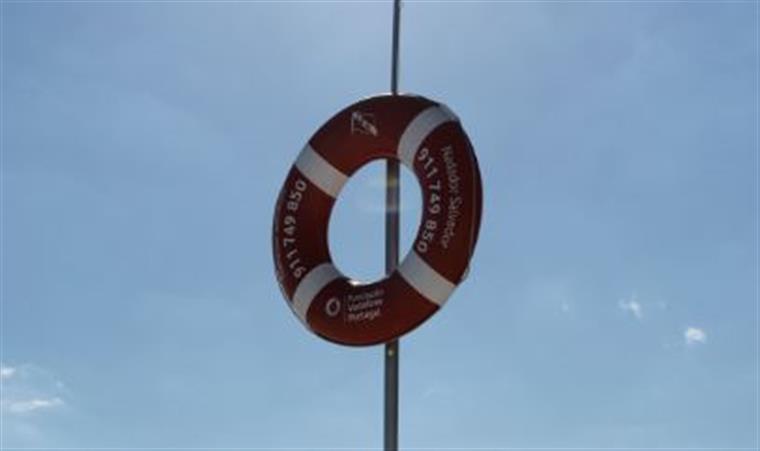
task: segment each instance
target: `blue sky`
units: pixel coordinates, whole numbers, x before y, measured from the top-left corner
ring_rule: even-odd
[[[306,332],[283,302],[273,274],[269,231],[275,196],[298,151],[318,126],[343,106],[389,87],[390,2],[202,3],[170,2],[2,2],[2,447],[133,447],[370,448],[382,445],[382,348],[340,348]],[[485,187],[484,219],[471,274],[440,313],[402,341],[400,443],[406,448],[668,447],[757,448],[757,201],[757,2],[688,2],[409,2],[403,7],[401,89],[444,101],[461,117],[479,156]],[[332,223],[331,247],[339,266],[353,276],[369,278],[382,272],[382,164],[363,169],[342,192]],[[419,217],[418,191],[407,173],[403,182],[404,239],[407,244]]]

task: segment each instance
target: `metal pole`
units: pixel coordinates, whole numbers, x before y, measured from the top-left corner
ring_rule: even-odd
[[[399,341],[395,340],[385,344],[385,360],[384,391],[385,395],[384,410],[384,451],[398,451],[398,415]],[[388,275],[395,270],[399,260],[399,182],[399,160],[388,160],[386,174],[386,221],[385,225],[386,237],[385,262],[386,272]],[[398,95],[398,70],[399,48],[400,14],[400,0],[394,0],[391,75],[391,94]]]
[[[398,94],[398,75],[399,45],[400,23],[400,18],[401,0],[394,0],[393,28],[392,45],[391,79],[391,92],[394,96]]]

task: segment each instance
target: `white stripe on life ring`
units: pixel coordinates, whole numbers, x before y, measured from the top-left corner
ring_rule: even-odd
[[[322,289],[329,283],[338,278],[342,277],[342,274],[337,270],[333,264],[327,262],[314,267],[301,281],[294,292],[292,300],[293,309],[304,324],[307,324],[306,317],[309,307],[313,300]]]
[[[434,269],[426,262],[414,251],[410,251],[407,256],[398,268],[400,274],[416,291],[435,304],[442,306],[456,287],[456,285],[452,283]]]
[[[440,125],[446,122],[458,120],[457,116],[442,104],[427,108],[417,115],[409,124],[404,131],[399,141],[397,152],[399,158],[408,168],[413,169],[414,160],[417,150],[428,135]]]
[[[306,144],[296,160],[295,165],[302,174],[321,190],[335,199],[339,192],[348,179],[347,176],[337,169],[320,155],[308,144]]]

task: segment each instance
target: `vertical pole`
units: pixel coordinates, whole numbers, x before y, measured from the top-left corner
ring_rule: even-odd
[[[399,340],[394,340],[385,344],[385,361],[384,392],[385,396],[384,409],[384,451],[398,451],[398,416]],[[399,160],[388,160],[386,172],[386,218],[385,226],[386,238],[385,261],[386,274],[390,274],[396,268],[399,258],[399,168]],[[400,0],[394,0],[391,75],[391,94],[398,95],[398,70],[399,48],[400,14]]]

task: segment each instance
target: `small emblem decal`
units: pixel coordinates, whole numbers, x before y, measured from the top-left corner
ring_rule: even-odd
[[[340,311],[341,303],[339,299],[334,297],[329,299],[325,305],[325,312],[328,316],[333,317],[337,316]]]
[[[355,133],[370,135],[377,137],[378,135],[378,130],[375,121],[374,114],[364,113],[358,111],[354,111],[351,116],[351,134],[357,134]]]

